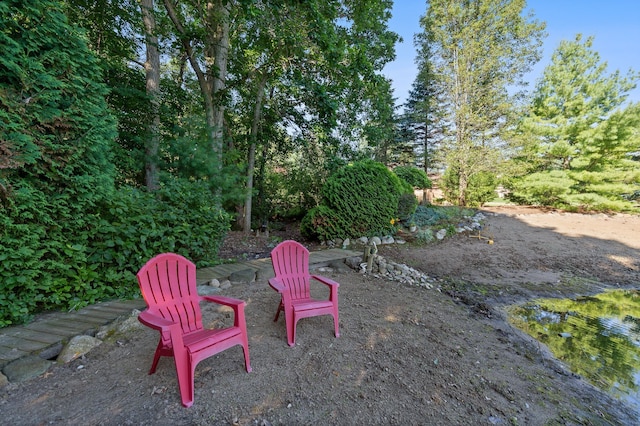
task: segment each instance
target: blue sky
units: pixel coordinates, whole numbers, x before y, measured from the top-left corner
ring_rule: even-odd
[[[629,68],[640,72],[640,0],[528,0],[526,10],[533,10],[537,20],[546,22],[547,36],[544,40],[543,57],[528,76],[529,90],[533,89],[536,81],[550,62],[552,54],[562,40],[573,40],[578,32],[586,36],[594,36],[593,50],[598,52],[602,61],[608,62],[608,72],[619,70],[624,76]],[[420,32],[419,19],[426,12],[426,2],[422,0],[395,0],[389,27],[403,38],[403,43],[396,44],[396,60],[385,67],[384,74],[391,79],[397,105],[404,103],[417,73],[415,62],[416,52],[412,42],[414,34]],[[629,96],[629,100],[640,103],[640,88],[636,88]]]

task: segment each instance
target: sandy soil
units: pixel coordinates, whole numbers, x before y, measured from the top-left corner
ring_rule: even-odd
[[[331,317],[305,318],[298,323],[297,346],[287,346],[283,320],[272,322],[279,298],[264,282],[232,286],[224,294],[246,300],[253,373],[244,372],[241,348],[235,347],[202,362],[196,370],[194,407],[182,409],[172,359],[162,358],[156,374],[147,375],[157,337],[153,331],[144,328],[111,338],[86,356],[25,383],[10,384],[1,389],[0,411],[3,424],[170,425],[307,425],[328,424],[343,425],[402,424],[467,425],[637,425],[639,414],[586,383],[548,355],[545,349],[506,323],[503,307],[539,296],[566,296],[595,293],[604,288],[640,286],[640,216],[567,214],[523,208],[487,208],[484,234],[495,242],[460,235],[429,246],[383,246],[378,254],[409,265],[438,278],[436,289],[418,288],[352,272],[324,272],[339,282],[341,338],[333,338]],[[266,239],[242,239],[232,235],[224,250],[230,257],[245,251],[251,257],[269,252]],[[230,322],[228,311],[206,308],[205,323],[215,325]]]

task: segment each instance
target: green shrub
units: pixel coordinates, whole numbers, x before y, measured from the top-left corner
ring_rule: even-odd
[[[393,171],[398,177],[408,183],[412,187],[418,189],[424,189],[432,187],[432,183],[424,170],[415,167],[409,166],[397,166]]]
[[[420,229],[416,234],[416,239],[421,242],[424,243],[429,243],[433,241],[434,239],[433,231],[431,229],[427,228],[425,229]]]
[[[398,219],[405,221],[415,212],[418,205],[418,201],[413,192],[409,193],[405,193],[401,194],[398,204],[398,213],[397,215]]]
[[[301,234],[305,237],[311,239],[316,239],[322,241],[330,240],[341,234],[342,230],[346,227],[339,215],[329,207],[321,205],[310,210],[303,218],[301,222]]]
[[[491,200],[496,197],[495,190],[498,182],[494,174],[487,172],[478,172],[470,176],[467,186],[465,196],[466,202],[466,206],[473,207],[478,207]],[[443,191],[447,200],[455,204],[458,200],[459,194],[459,175],[455,169],[450,168],[445,171],[441,181]]]
[[[162,184],[159,190],[152,193],[134,188],[123,188],[110,203],[95,231],[94,242],[96,256],[92,259],[97,262],[108,262],[102,265],[111,265],[117,269],[131,264],[136,272],[146,260],[161,252],[173,252],[183,255],[201,267],[215,262],[218,251],[230,226],[230,217],[222,209],[216,208],[216,199],[206,182],[191,182],[187,180],[172,180]]]
[[[410,183],[403,178],[399,177],[398,178],[401,184],[401,194],[398,201],[397,218],[400,220],[406,220],[414,213],[416,208],[419,203],[414,193],[414,188],[411,183]],[[409,170],[415,170],[419,172],[421,170],[414,168],[409,168]]]
[[[465,217],[473,216],[475,213],[475,209],[465,209],[458,207],[429,206],[419,205],[415,212],[410,218],[410,222],[421,228],[439,225],[440,226],[445,226],[452,222],[456,222]]]
[[[431,226],[436,224],[443,220],[447,220],[448,216],[445,209],[436,207],[435,206],[429,207],[420,205],[409,219],[412,224],[413,222],[416,226],[421,227]]]
[[[219,248],[229,227],[230,220],[227,214],[213,206],[217,205],[211,191],[205,183],[184,181],[167,182],[155,193],[131,188],[122,188],[100,205],[100,212],[78,219],[79,229],[70,221],[56,221],[57,214],[64,211],[64,206],[52,203],[47,197],[31,188],[13,187],[10,207],[0,210],[0,220],[3,243],[0,247],[0,284],[0,327],[25,321],[37,312],[54,309],[71,309],[104,300],[135,297],[140,293],[134,275],[147,260],[161,252],[172,251],[183,255],[202,267],[215,262]]]
[[[533,173],[516,180],[509,182],[511,193],[508,198],[515,203],[523,204],[544,205],[570,211],[625,211],[638,212],[637,207],[632,203],[632,199],[619,195],[630,189],[627,183],[621,180],[615,183],[608,181],[598,181],[607,175],[603,173],[588,173],[583,171],[575,172],[564,170],[552,170],[543,172]]]
[[[387,169],[383,164],[368,160],[364,160],[343,167],[329,177],[322,191],[322,204],[335,214],[336,227],[328,230],[326,237],[330,239],[363,236],[382,235],[395,232],[394,224],[398,217],[400,196],[406,192],[406,188],[398,177]],[[307,219],[304,223],[309,223],[311,219]]]
[[[479,207],[496,197],[495,189],[498,183],[496,176],[492,173],[484,172],[480,172],[471,176],[467,196],[467,206],[472,207]]]
[[[555,170],[550,172],[533,173],[513,183],[513,191],[509,198],[517,203],[537,205],[544,205],[558,207],[564,207],[566,203],[563,201],[569,193],[574,181],[568,176],[566,171]]]

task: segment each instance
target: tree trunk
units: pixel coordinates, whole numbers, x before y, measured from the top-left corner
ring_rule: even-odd
[[[461,172],[459,175],[458,198],[458,205],[462,207],[466,206],[466,194],[468,186],[468,181],[466,173]]]
[[[429,130],[428,123],[428,119],[425,123],[425,132],[423,145],[424,153],[424,171],[428,176],[429,164],[430,160],[428,151],[429,147],[428,138],[429,140],[428,131]]]
[[[212,81],[212,95],[213,100],[212,121],[212,149],[216,153],[220,167],[222,166],[223,141],[224,129],[224,116],[225,108],[224,101],[221,96],[225,88],[228,60],[229,40],[229,9],[225,5],[226,1],[222,0],[217,0],[213,6],[210,2],[207,7],[215,7],[215,12],[209,14],[211,28],[215,28],[214,36],[212,42],[214,64],[210,66]]]
[[[261,79],[258,85],[258,89],[255,102],[252,123],[250,139],[250,144],[248,156],[247,178],[243,230],[245,235],[249,235],[251,228],[252,205],[253,185],[253,181],[255,165],[255,156],[259,124],[261,117],[262,105],[264,96],[264,92],[267,80],[267,76],[265,74]]]
[[[425,174],[428,176],[429,162],[430,158],[429,157],[428,149],[429,145],[428,143],[429,137],[429,109],[428,107],[425,116],[425,126],[423,146],[424,152],[424,164],[423,166]],[[427,197],[426,188],[422,188],[422,203],[425,204],[428,202]],[[427,101],[431,103],[431,100]]]
[[[158,38],[156,35],[156,24],[154,14],[154,5],[153,0],[140,0],[140,4],[145,32],[146,52],[146,60],[144,65],[146,74],[146,92],[150,99],[151,107],[151,118],[148,124],[148,139],[145,145],[145,183],[148,189],[152,191],[159,189],[158,163],[158,152],[160,140],[160,117],[159,113],[160,93],[160,61],[158,49]]]

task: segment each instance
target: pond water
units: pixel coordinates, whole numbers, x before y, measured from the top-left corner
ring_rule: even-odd
[[[603,293],[595,296],[581,297],[574,299],[540,299],[509,308],[509,319],[511,323],[546,345],[557,359],[561,360],[574,372],[615,397],[626,401],[640,413],[640,290],[617,290]]]

